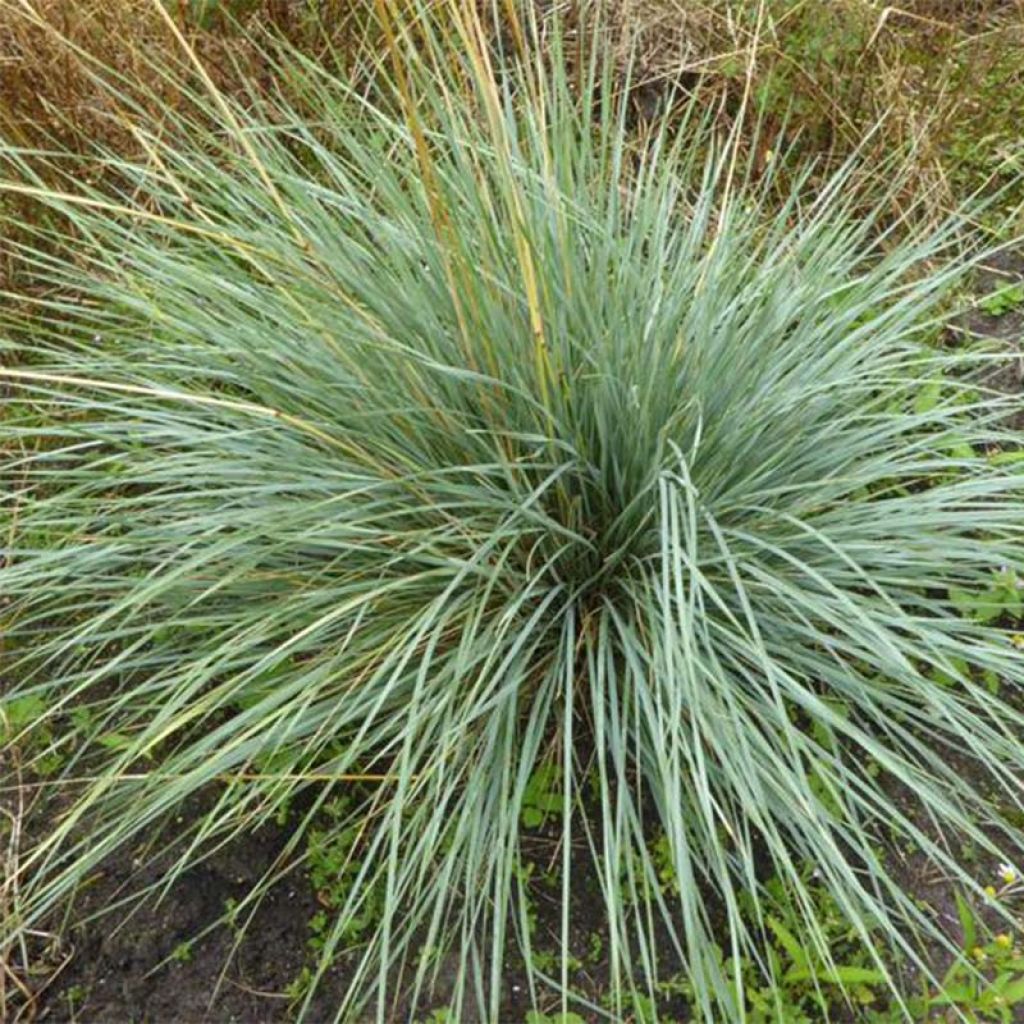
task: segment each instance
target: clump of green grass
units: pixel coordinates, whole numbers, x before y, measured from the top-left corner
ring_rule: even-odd
[[[949,595],[979,593],[1022,560],[1022,463],[984,453],[1017,450],[1021,438],[1003,426],[1012,399],[987,392],[971,375],[999,354],[934,347],[946,300],[972,265],[959,220],[926,230],[891,224],[889,194],[864,197],[851,166],[812,192],[799,172],[780,208],[771,164],[761,177],[691,104],[679,128],[654,131],[640,150],[628,144],[625,106],[599,57],[562,61],[557,30],[545,40],[551,63],[497,55],[474,15],[451,13],[446,37],[386,20],[396,83],[371,102],[298,60],[304,114],[283,107],[266,123],[210,92],[211,120],[167,112],[142,161],[110,157],[120,196],[33,181],[32,163],[7,152],[20,176],[2,187],[57,211],[76,242],[21,250],[50,290],[4,324],[10,434],[20,441],[4,472],[24,485],[3,497],[5,668],[15,699],[39,698],[52,733],[74,708],[87,727],[60,767],[70,802],[23,862],[18,929],[39,921],[106,857],[203,790],[215,793],[207,811],[176,837],[174,877],[214,847],[292,807],[290,852],[298,851],[329,801],[347,835],[344,891],[319,937],[322,970],[344,951],[349,993],[337,1012],[390,1014],[399,991],[425,992],[445,951],[459,966],[452,1004],[498,1018],[505,956],[519,946],[533,986],[568,989],[570,913],[585,857],[593,863],[607,917],[612,1013],[656,993],[660,975],[686,968],[697,1014],[737,1020],[741,961],[772,971],[763,879],[781,879],[802,944],[824,978],[839,979],[816,907],[823,888],[868,947],[879,934],[912,960],[941,931],[890,871],[882,840],[914,848],[970,888],[945,839],[956,834],[1001,857],[1020,837],[950,754],[976,761],[1004,807],[1019,809],[1021,660],[1007,620],[973,621],[959,616]],[[540,764],[556,764],[560,805],[541,814],[558,832],[562,927],[557,971],[533,965],[520,876],[524,803]],[[345,941],[372,907],[379,925],[356,952]]]

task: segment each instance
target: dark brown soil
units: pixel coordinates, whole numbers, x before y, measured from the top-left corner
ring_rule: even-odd
[[[230,928],[218,924],[228,900],[241,900],[274,864],[288,839],[288,828],[268,827],[231,843],[177,880],[160,900],[148,900],[130,910],[106,912],[115,901],[158,881],[168,862],[158,856],[141,871],[133,870],[131,854],[110,861],[80,895],[70,917],[81,922],[69,930],[60,953],[72,957],[39,995],[37,1020],[65,1024],[263,1024],[295,1020],[295,1005],[285,991],[315,959],[308,946],[310,918],[322,907],[302,870],[293,870],[268,892],[237,948]],[[607,935],[596,876],[583,869],[578,882],[587,895],[574,903],[570,926],[570,946],[584,956],[592,934]],[[534,940],[537,949],[557,949],[561,927],[560,888],[537,883],[530,892],[537,918]],[[432,1009],[447,1006],[455,987],[456,974],[442,965],[435,987],[414,1006],[399,999],[395,1020],[427,1019]],[[346,989],[346,969],[343,956],[318,987],[309,1022],[332,1021]],[[521,964],[508,957],[501,1020],[521,1024],[531,1007]],[[569,976],[574,991],[597,1002],[608,987],[608,965],[598,956]],[[556,839],[541,832],[526,840],[523,853],[541,868],[561,857]],[[685,1019],[685,1003],[669,1007],[674,1020]],[[475,1011],[458,1016],[459,1024],[479,1024]],[[202,813],[198,804],[185,810],[185,818]],[[581,869],[590,856],[581,850]]]
[[[1024,304],[997,315],[985,312],[981,307],[962,317],[961,326],[971,335],[1003,342],[1017,358],[986,379],[988,385],[1009,395],[1024,393]],[[975,289],[979,296],[989,295],[1009,285],[1024,281],[1024,252],[1005,250],[987,261],[978,273]],[[1012,417],[1011,424],[1014,429],[1024,429],[1024,401],[1021,411]]]
[[[226,927],[218,928],[207,939],[186,945],[224,914],[226,899],[242,897],[272,863],[285,835],[267,830],[234,842],[229,850],[200,865],[180,879],[160,902],[145,902],[137,912],[119,921],[116,916],[85,923],[71,932],[74,956],[45,999],[41,1021],[118,1022],[268,1022],[288,1019],[288,1001],[283,992],[305,964],[308,921],[318,906],[307,881],[298,876],[275,887],[261,905],[244,941],[232,957],[233,936]],[[114,862],[84,896],[85,908],[97,911],[119,888],[132,866]],[[155,880],[158,865],[131,884]],[[177,950],[189,950],[187,958],[163,964]]]

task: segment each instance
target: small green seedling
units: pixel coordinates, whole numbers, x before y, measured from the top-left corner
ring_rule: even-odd
[[[191,941],[186,940],[177,944],[171,952],[170,957],[171,959],[180,963],[187,963],[191,961],[193,957],[193,946]]]
[[[351,801],[347,798],[338,798],[325,804],[322,809],[325,819],[324,825],[310,830],[307,843],[308,876],[323,910],[316,912],[309,921],[311,948],[317,952],[324,948],[334,926],[334,914],[347,904],[359,879],[361,864],[356,849],[360,834],[360,826],[351,814]],[[353,942],[361,941],[377,925],[384,900],[384,892],[378,882],[365,887],[365,895],[358,908],[349,916],[342,933],[343,939]]]
[[[561,783],[561,771],[556,763],[542,763],[535,768],[528,781],[523,793],[521,815],[522,825],[527,828],[538,828],[543,824],[549,815],[556,813],[562,808],[564,799]]]
[[[926,1016],[931,1011],[952,1008],[963,1020],[1007,1024],[1020,1019],[1018,1007],[1024,1004],[1024,955],[1017,940],[1007,930],[995,934],[977,915],[959,892],[956,897],[963,938],[964,953],[954,961],[944,978],[938,992],[930,993],[912,1003],[911,1010]]]
[[[954,588],[949,591],[950,600],[963,617],[984,624],[989,623],[1006,615],[1016,619],[1024,618],[1024,582],[1014,568],[1004,568],[995,573],[991,583],[987,589],[979,593],[973,593],[960,589]]]
[[[17,742],[24,763],[30,763],[32,771],[41,776],[52,775],[61,768],[64,762],[64,756],[54,742],[54,734],[46,714],[47,708],[44,699],[35,693],[0,701],[0,740]]]
[[[992,316],[1000,316],[1024,307],[1024,281],[1000,287],[979,300],[978,305],[981,310]]]

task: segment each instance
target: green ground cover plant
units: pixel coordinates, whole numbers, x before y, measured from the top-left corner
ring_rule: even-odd
[[[802,983],[799,1005],[820,1011],[869,987],[895,991],[894,956],[931,974],[922,945],[958,946],[900,884],[885,845],[908,846],[980,899],[952,840],[1008,861],[1019,842],[1022,666],[1011,580],[1022,570],[1024,468],[1019,433],[1006,424],[1020,399],[986,389],[981,375],[1010,357],[988,346],[943,347],[940,327],[981,252],[964,216],[929,225],[893,213],[896,189],[864,191],[854,161],[824,180],[788,165],[784,146],[765,167],[693,102],[636,144],[616,75],[582,28],[523,21],[500,43],[474,13],[453,5],[445,18],[392,19],[380,4],[393,70],[370,97],[297,55],[280,67],[304,102],[263,116],[223,97],[198,65],[190,103],[165,108],[139,159],[106,154],[116,195],[75,180],[75,163],[5,148],[3,192],[51,210],[47,229],[19,223],[19,257],[46,288],[1,316],[8,488],[0,495],[7,741],[36,737],[29,753],[63,787],[59,815],[18,865],[20,899],[2,925],[21,932],[46,919],[98,865],[201,794],[209,809],[174,838],[168,881],[241,833],[285,814],[292,834],[286,855],[315,849],[327,911],[314,928],[317,966],[294,990],[301,1014],[330,964],[344,960],[348,985],[337,1018],[410,1015],[446,958],[458,965],[450,1013],[499,1018],[506,956],[522,958],[532,1000],[555,991],[562,1013],[636,1014],[682,973],[693,1019],[757,1020],[750,984]],[[570,920],[583,874],[594,876],[606,926],[607,1002],[583,1007],[571,991]],[[533,949],[523,874],[525,834],[555,829],[561,940],[556,951]],[[274,880],[273,871],[230,911],[237,928]],[[859,959],[836,960],[834,914]],[[544,49],[523,42],[544,28]]]

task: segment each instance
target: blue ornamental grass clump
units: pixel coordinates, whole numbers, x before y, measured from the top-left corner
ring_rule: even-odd
[[[138,119],[139,159],[108,156],[108,190],[82,183],[56,155],[44,177],[31,156],[7,147],[5,193],[28,196],[50,212],[20,254],[43,287],[4,314],[3,609],[8,699],[34,697],[59,746],[70,714],[78,725],[63,761],[60,814],[21,862],[17,929],[35,927],[98,865],[202,792],[204,810],[173,837],[171,878],[218,846],[291,808],[289,849],[298,856],[325,803],[346,796],[337,829],[357,827],[344,899],[324,932],[323,966],[346,949],[347,994],[337,1017],[388,1016],[399,988],[427,989],[443,953],[458,966],[453,1004],[498,1019],[506,956],[521,955],[539,994],[569,987],[570,912],[586,877],[607,921],[606,963],[613,1009],[654,988],[667,961],[683,964],[707,1020],[741,1020],[731,956],[753,958],[769,973],[763,880],[782,879],[807,948],[831,962],[804,868],[810,863],[855,932],[914,960],[943,929],[905,890],[889,850],[911,850],[969,888],[975,884],[954,856],[961,838],[1006,859],[1019,837],[1007,809],[1020,810],[1022,664],[1009,619],[961,614],[1022,562],[1024,483],[1008,398],[983,384],[999,352],[942,343],[939,328],[977,253],[961,217],[924,228],[894,213],[893,189],[864,188],[853,164],[827,177],[791,168],[781,152],[764,173],[692,103],[636,143],[610,69],[598,58],[567,61],[558,31],[545,40],[550,60],[498,58],[475,18],[450,8],[446,30],[389,24],[393,68],[369,96],[296,57],[282,68],[300,102],[247,112],[202,84],[158,125]],[[561,938],[554,972],[535,963],[523,893],[524,796],[541,768],[557,779],[544,827],[557,837]],[[373,905],[376,923],[355,954],[345,938]]]

